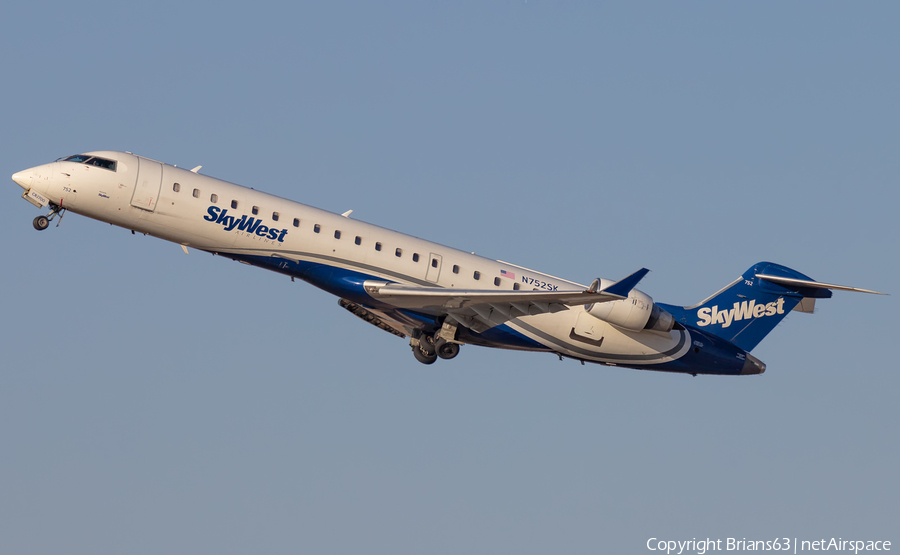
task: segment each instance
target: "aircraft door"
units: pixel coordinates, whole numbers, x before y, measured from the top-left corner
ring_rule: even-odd
[[[437,283],[439,276],[441,268],[442,258],[439,254],[431,253],[429,257],[428,270],[427,268],[426,280],[433,283]]]
[[[162,177],[162,164],[154,161],[143,158],[138,158],[138,173],[131,205],[145,210],[154,211],[160,193]]]

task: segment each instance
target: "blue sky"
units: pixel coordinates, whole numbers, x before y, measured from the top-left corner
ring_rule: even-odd
[[[333,211],[353,209],[355,218],[585,283],[599,276],[616,279],[644,266],[652,270],[640,287],[660,302],[698,302],[762,259],[782,263],[820,280],[887,291],[890,298],[838,292],[813,315],[791,315],[753,353],[769,365],[764,376],[742,378],[690,377],[560,362],[553,356],[467,348],[453,362],[420,366],[404,342],[358,321],[313,287],[272,274],[69,214],[58,229],[32,230],[33,208],[10,179],[0,212],[6,266],[0,274],[0,551],[12,553],[298,553],[644,553],[647,539],[833,537],[897,540],[898,374],[891,347],[897,337],[898,247],[897,216],[900,137],[897,7],[890,3],[560,4],[533,1],[489,3],[362,3],[222,5],[218,3],[19,3],[4,8],[1,164],[8,174],[70,154],[99,149],[126,150]]]

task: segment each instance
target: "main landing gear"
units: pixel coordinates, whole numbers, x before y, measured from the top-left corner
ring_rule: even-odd
[[[424,332],[420,332],[417,337],[413,337],[410,341],[413,354],[418,361],[424,364],[433,364],[439,358],[450,360],[459,354],[460,344],[449,341],[445,338],[440,336],[435,339],[435,336]]]
[[[60,206],[51,203],[51,211],[45,216],[38,216],[33,221],[33,226],[36,230],[41,231],[47,228],[52,220],[58,215],[59,219],[56,226],[58,227],[66,210]]]

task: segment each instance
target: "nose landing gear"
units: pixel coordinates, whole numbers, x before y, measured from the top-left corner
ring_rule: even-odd
[[[37,217],[33,221],[33,227],[37,230],[42,230],[46,229],[49,225],[49,221],[48,217],[42,215]]]
[[[60,206],[51,203],[51,211],[45,216],[38,216],[33,221],[33,226],[36,230],[41,231],[47,228],[52,220],[58,215],[59,219],[57,223],[57,228],[60,224],[63,216],[66,210]]]

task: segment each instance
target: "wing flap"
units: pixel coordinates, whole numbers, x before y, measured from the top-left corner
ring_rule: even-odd
[[[363,320],[383,330],[402,338],[406,338],[406,330],[400,325],[386,318],[381,318],[373,311],[365,308],[344,298],[340,298],[338,302],[339,305]]]

